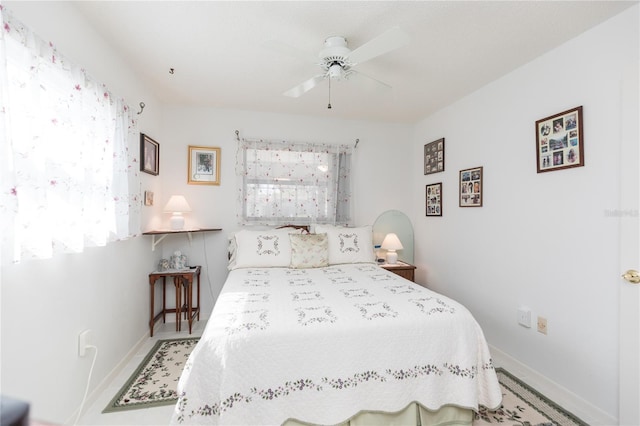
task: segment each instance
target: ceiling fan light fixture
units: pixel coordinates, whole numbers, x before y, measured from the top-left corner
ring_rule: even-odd
[[[343,70],[340,64],[336,63],[329,67],[329,77],[334,80],[340,80],[342,77],[342,72]]]

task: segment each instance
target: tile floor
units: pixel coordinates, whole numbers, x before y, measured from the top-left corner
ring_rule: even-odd
[[[194,322],[191,336],[185,330],[184,323],[181,332],[175,332],[175,323],[165,323],[159,322],[156,326],[153,337],[146,340],[139,350],[100,395],[95,398],[92,403],[85,406],[77,425],[134,426],[152,425],[157,426],[169,424],[174,406],[172,405],[142,409],[130,410],[103,414],[102,412],[144,359],[158,340],[187,337],[195,337],[200,336],[207,322],[202,320]]]

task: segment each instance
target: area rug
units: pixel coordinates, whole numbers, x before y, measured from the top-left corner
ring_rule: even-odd
[[[126,383],[103,411],[103,413],[175,404],[178,400],[176,389],[179,378],[190,353],[200,338],[184,338],[180,339],[159,340]],[[495,424],[533,426],[587,426],[587,424],[524,383],[501,367],[496,369],[503,393],[503,404],[498,410],[489,410],[483,407],[475,416],[472,426],[482,426]]]
[[[178,381],[191,351],[198,342],[199,338],[183,338],[177,339],[159,340],[144,359],[130,378],[103,411],[103,413],[175,404],[178,398],[176,390]]]
[[[502,368],[497,368],[496,372],[503,392],[503,401],[501,407],[496,410],[489,410],[483,407],[477,412],[472,426],[483,426],[489,424],[498,424],[532,426],[587,426],[587,424],[571,413],[564,409]]]

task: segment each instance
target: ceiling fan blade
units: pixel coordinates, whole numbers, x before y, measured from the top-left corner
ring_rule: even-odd
[[[352,51],[348,56],[349,61],[355,65],[366,61],[406,45],[410,42],[410,36],[398,27],[394,27],[361,46]]]
[[[325,74],[321,74],[313,77],[292,88],[282,94],[287,96],[295,98],[299,97],[305,93],[312,89],[318,84],[325,78]]]
[[[268,40],[262,43],[263,47],[282,54],[301,60],[304,62],[316,64],[320,62],[319,58],[315,55],[292,46],[277,40]]]
[[[356,82],[358,84],[368,90],[389,90],[393,88],[388,84],[355,70],[351,69],[347,73],[345,77],[347,80]]]

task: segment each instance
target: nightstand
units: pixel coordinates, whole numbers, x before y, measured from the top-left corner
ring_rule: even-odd
[[[394,273],[402,277],[415,282],[415,272],[416,266],[403,262],[399,261],[395,264],[390,264],[384,263],[379,266]]]
[[[150,319],[149,323],[150,331],[150,337],[153,337],[154,326],[156,321],[162,317],[165,323],[167,313],[176,313],[176,332],[181,331],[181,315],[184,313],[189,325],[189,334],[192,334],[192,325],[194,318],[200,319],[200,278],[201,266],[195,266],[188,269],[180,270],[155,271],[149,274],[150,294]],[[175,302],[176,308],[170,309],[166,307],[166,278],[173,278],[176,298]],[[163,301],[162,311],[155,315],[154,303],[155,299],[155,284],[160,278],[163,286],[162,295]],[[193,306],[193,283],[195,277],[197,285],[197,293],[196,306]],[[184,291],[184,302],[182,298]]]

